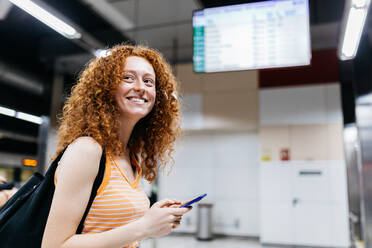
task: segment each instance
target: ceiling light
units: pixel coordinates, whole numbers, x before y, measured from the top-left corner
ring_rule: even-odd
[[[67,24],[39,6],[29,0],[8,0],[28,13],[36,18],[67,38],[72,39],[78,39],[82,36],[81,35],[80,33],[76,31],[76,29],[71,26]]]
[[[355,57],[360,40],[364,25],[365,19],[367,14],[367,10],[363,9],[361,9],[351,8],[349,12],[347,23],[345,31],[344,40],[342,46],[342,54],[345,59],[350,59]]]
[[[5,107],[1,107],[0,105],[0,114],[6,115],[8,116],[15,117],[16,113],[16,111]]]
[[[352,0],[352,5],[357,8],[362,8],[366,6],[368,4],[368,0]]]
[[[17,112],[16,117],[16,118],[31,122],[38,124],[41,124],[42,122],[42,121],[41,117],[40,117],[33,115],[21,112]]]
[[[14,117],[20,119],[38,124],[41,124],[42,122],[42,118],[34,115],[29,114],[22,112],[18,112],[15,110],[8,108],[0,106],[0,114],[6,115],[12,117]]]

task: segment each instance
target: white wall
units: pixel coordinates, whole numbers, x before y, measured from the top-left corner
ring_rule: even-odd
[[[342,123],[342,115],[339,83],[329,84],[314,86],[291,87],[270,89],[261,89],[259,92],[259,119],[260,125],[285,125],[314,124],[337,123]]]
[[[192,64],[180,64],[176,66],[175,71],[180,82],[180,91],[182,95],[183,115],[183,123],[182,127],[186,130],[223,130],[238,131],[256,131],[258,126],[258,72],[253,70],[252,71],[200,74],[193,73]]]
[[[166,173],[162,173],[159,178],[159,198],[174,198],[182,200],[187,200],[205,192],[209,195],[202,202],[209,202],[214,204],[213,211],[214,233],[248,236],[259,236],[258,189],[258,173],[259,169],[258,150],[258,137],[256,132],[194,132],[187,135],[176,147],[175,161],[175,165],[171,173],[167,177]],[[196,232],[196,223],[197,207],[184,218],[183,223],[177,231],[180,232]]]
[[[289,125],[261,126],[259,134],[260,140],[260,146],[261,158],[265,156],[270,157],[270,161],[280,161],[280,151],[285,148],[290,150],[290,160],[303,161],[326,160],[344,160],[343,137],[343,123],[330,123],[328,124]]]
[[[265,243],[330,247],[347,247],[349,243],[348,216],[346,178],[343,147],[343,124],[339,83],[314,86],[278,88],[260,90],[259,97],[259,114],[260,126],[259,130],[260,144],[260,150],[266,159],[273,162],[262,162],[260,166],[260,236],[261,242]],[[321,176],[299,176],[298,171],[302,169],[323,171]],[[280,151],[284,148],[290,149],[290,161],[280,162]],[[294,204],[296,198],[298,203]]]
[[[280,161],[279,154],[281,149],[288,148],[290,151],[290,160],[344,160],[343,141],[343,124],[340,95],[340,88],[338,83],[333,84],[329,84],[313,86],[291,87],[260,90],[259,97],[260,141],[261,153],[267,157],[270,156],[272,161]]]
[[[269,127],[273,125],[296,125],[293,130],[304,124],[311,125],[315,123],[342,123],[339,93],[339,88],[338,84],[258,90],[258,71],[204,74],[193,74],[191,64],[183,64],[176,67],[177,76],[181,83],[183,110],[183,127],[187,135],[176,146],[174,170],[167,176],[165,172],[159,175],[159,198],[174,198],[182,200],[187,200],[203,193],[209,194],[203,201],[213,203],[214,233],[248,236],[259,236],[260,225],[259,186],[260,141],[259,132],[262,125]],[[196,208],[184,218],[183,224],[176,231],[181,232],[196,232]]]
[[[182,128],[186,131],[186,136],[176,146],[174,169],[169,176],[163,175],[159,176],[159,198],[174,198],[182,200],[188,200],[203,193],[209,194],[203,201],[213,203],[214,233],[250,236],[258,236],[259,232],[258,207],[258,165],[259,161],[258,134],[258,71],[249,71],[203,74],[193,74],[192,64],[180,64],[176,66],[175,71],[180,82],[182,96],[183,116]],[[196,232],[197,209],[193,209],[185,218],[183,223],[177,231],[182,232]]]
[[[347,201],[346,170],[346,164],[342,161],[313,161],[309,162],[303,161],[287,161],[285,162],[274,162],[262,163],[260,167],[260,228],[260,239],[262,243],[273,244],[301,245],[311,247],[321,246],[322,247],[349,247],[350,243],[349,238],[348,206]],[[314,174],[302,174],[308,172],[316,173]]]

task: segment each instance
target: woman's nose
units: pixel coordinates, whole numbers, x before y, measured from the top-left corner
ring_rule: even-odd
[[[145,89],[145,84],[140,80],[136,80],[135,84],[134,85],[134,90],[139,91],[144,91]]]

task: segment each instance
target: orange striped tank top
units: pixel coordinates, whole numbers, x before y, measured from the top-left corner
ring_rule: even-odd
[[[122,226],[139,219],[145,214],[148,209],[150,204],[147,196],[139,185],[139,183],[142,173],[142,169],[133,154],[131,154],[131,163],[136,167],[137,175],[134,182],[130,183],[120,166],[118,166],[111,153],[107,152],[104,178],[90,209],[87,216],[82,233],[98,233],[110,230]],[[135,248],[139,246],[137,240],[123,248]]]

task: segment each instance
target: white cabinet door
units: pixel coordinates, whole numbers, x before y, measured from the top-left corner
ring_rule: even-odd
[[[302,203],[319,203],[321,204],[329,202],[331,198],[330,193],[330,183],[329,170],[326,166],[319,164],[314,164],[310,166],[306,164],[300,164],[292,167],[293,175],[293,197],[298,199]]]
[[[346,187],[345,169],[342,164],[337,164],[336,169],[328,162],[317,161],[315,162],[292,162],[280,164],[268,163],[261,166],[261,178],[260,182],[261,202],[261,210],[260,214],[261,226],[261,243],[299,245],[313,247],[347,247],[349,243],[349,233],[348,229]],[[336,174],[335,170],[342,171]],[[336,193],[337,190],[342,191]]]
[[[293,207],[294,229],[294,243],[298,245],[315,246],[323,246],[327,247],[332,246],[332,221],[331,214],[332,206],[325,204],[312,204],[308,203],[306,204],[300,202]]]
[[[260,237],[261,243],[274,244],[293,244],[293,217],[291,201],[292,199],[292,170],[291,166],[280,165],[279,163],[262,163],[260,169]]]
[[[293,169],[292,166],[282,165],[274,163],[262,163],[260,170],[260,181],[259,179],[260,187],[260,197],[261,201],[266,202],[278,202],[290,204],[292,200],[293,182],[293,178],[292,173]]]
[[[331,246],[332,224],[330,198],[330,192],[329,171],[328,166],[321,163],[313,163],[309,166],[307,163],[294,166],[293,169],[294,183],[293,198],[294,196],[293,205],[294,231],[295,243],[299,245],[327,246]]]
[[[261,224],[260,239],[261,243],[274,244],[293,244],[294,235],[293,232],[293,213],[292,206],[289,204],[274,203],[273,202],[264,204],[261,207]]]
[[[334,206],[333,204],[332,214],[331,219],[332,217],[332,232],[333,246],[338,247],[350,247],[350,238],[349,221],[348,216],[344,213],[348,213],[348,207],[343,204],[335,204]]]

